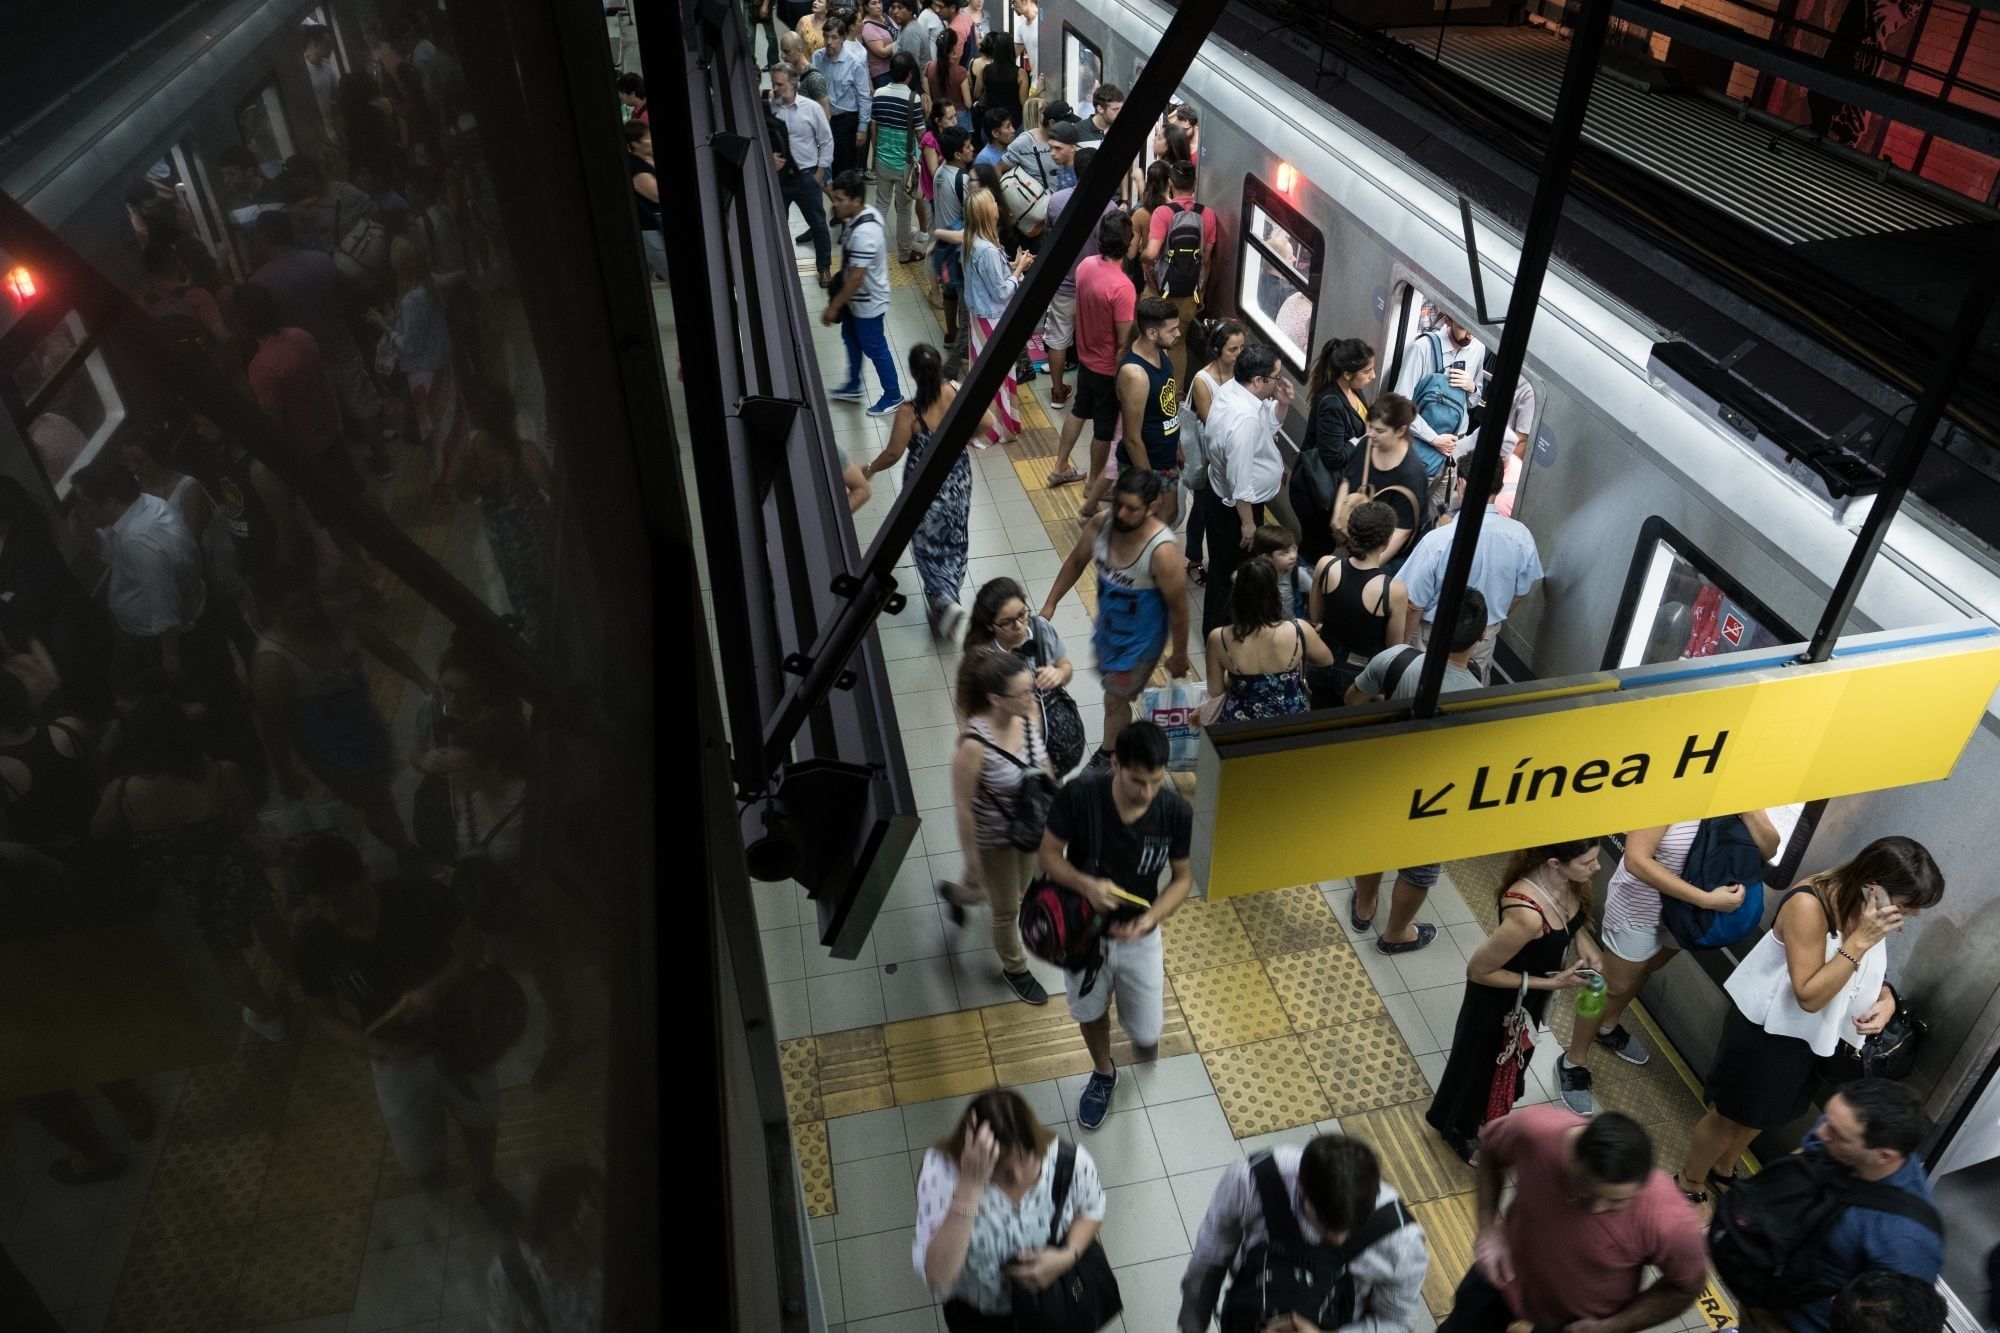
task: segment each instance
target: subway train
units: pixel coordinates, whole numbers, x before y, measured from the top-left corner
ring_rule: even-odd
[[[1535,400],[1515,512],[1534,531],[1548,575],[1504,627],[1499,662],[1511,676],[1546,678],[1806,638],[1818,620],[1865,511],[1865,500],[1833,498],[1807,471],[1757,448],[1663,370],[1654,351],[1664,331],[1564,261],[1560,251],[1544,287],[1524,370]],[[1398,359],[1431,311],[1447,313],[1493,350],[1499,329],[1480,322],[1456,188],[1238,43],[1285,49],[1312,37],[1313,27],[1282,35],[1236,5],[1204,46],[1175,95],[1199,110],[1199,196],[1221,221],[1208,304],[1244,320],[1302,383],[1310,352],[1327,338],[1361,336],[1378,350],[1379,388],[1395,383]],[[2000,860],[1991,794],[2000,784],[2000,715],[1989,709],[1948,782],[1836,799],[1807,819],[1784,811],[1790,834],[1773,875],[1822,869],[1884,833],[1913,835],[1933,851],[1951,886],[1944,903],[1892,940],[1891,975],[1932,1028],[1914,1077],[1941,1129],[1928,1157],[1952,1230],[1947,1280],[1965,1305],[1983,1309],[1984,1261],[2000,1211],[2000,896],[1986,870]],[[2000,565],[1981,541],[1915,502],[1898,519],[1862,590],[1849,633],[2000,618]],[[1034,56],[1046,96],[1084,103],[1101,79],[1130,89],[1173,14],[1152,0],[1048,0]],[[1716,978],[1685,953],[1650,982],[1643,1001],[1694,1070],[1703,1071],[1727,1002]],[[1508,294],[1519,233],[1494,216],[1476,216],[1477,257],[1489,310],[1497,318]],[[1423,109],[1411,104],[1408,142],[1421,138]]]

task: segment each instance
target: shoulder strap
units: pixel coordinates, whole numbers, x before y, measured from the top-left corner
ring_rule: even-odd
[[[1062,1225],[1062,1216],[1070,1192],[1074,1171],[1076,1149],[1073,1144],[1065,1140],[1059,1143],[1054,1179],[1052,1183],[1052,1212],[1048,1245],[1052,1248],[1059,1246],[1064,1236]]]
[[[488,846],[499,831],[515,818],[520,812],[526,798],[525,793],[495,821],[478,841],[473,850],[482,850]],[[467,801],[468,817],[470,814],[470,795],[468,792]]]
[[[1934,1205],[1912,1192],[1884,1182],[1860,1181],[1850,1186],[1846,1192],[1847,1207],[1858,1207],[1887,1213],[1917,1222],[1936,1235],[1942,1236],[1942,1219]]]
[[[1025,772],[1031,770],[1032,766],[994,742],[970,730],[961,733],[961,739],[971,739],[1000,755]],[[1032,733],[1028,738],[1032,746]]]
[[[1268,1148],[1251,1157],[1250,1168],[1262,1208],[1267,1233],[1280,1249],[1296,1252],[1302,1248],[1304,1243],[1281,1172]]]
[[[550,1327],[539,1289],[528,1272],[525,1260],[516,1243],[506,1243],[499,1249],[498,1256],[510,1286],[528,1314],[536,1333],[547,1333]]]
[[[1442,336],[1436,330],[1426,332],[1423,336],[1431,345],[1434,362],[1431,373],[1436,373],[1443,370],[1444,353]]]
[[[1392,696],[1411,663],[1422,654],[1417,648],[1405,645],[1398,653],[1384,673],[1384,698]]]
[[[1338,1250],[1343,1263],[1348,1265],[1363,1252],[1414,1221],[1399,1198],[1392,1198],[1376,1208],[1363,1228],[1351,1234]]]
[[[1547,917],[1540,904],[1531,898],[1509,890],[1501,895],[1502,898],[1512,899],[1527,906],[1535,912],[1542,924],[1542,933],[1546,934],[1552,929],[1549,925]]]

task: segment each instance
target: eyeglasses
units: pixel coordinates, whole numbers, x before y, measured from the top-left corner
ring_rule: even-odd
[[[1025,626],[1029,621],[1030,615],[1026,610],[1014,616],[999,619],[994,623],[1000,627],[1008,627]]]

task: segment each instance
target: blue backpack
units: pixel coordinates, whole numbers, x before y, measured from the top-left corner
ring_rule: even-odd
[[[1418,412],[1434,431],[1444,434],[1460,434],[1466,425],[1469,407],[1468,393],[1452,385],[1445,369],[1446,357],[1443,337],[1433,331],[1422,335],[1431,342],[1435,369],[1418,380],[1413,389],[1412,399]]]
[[[1740,816],[1730,815],[1701,821],[1680,877],[1697,888],[1712,889],[1731,884],[1743,884],[1745,891],[1743,902],[1726,914],[1662,894],[1662,922],[1683,950],[1711,950],[1737,943],[1752,934],[1762,921],[1764,901],[1763,883],[1764,857]]]

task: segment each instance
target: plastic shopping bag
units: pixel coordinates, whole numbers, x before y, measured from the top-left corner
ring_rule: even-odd
[[[1173,680],[1163,686],[1148,687],[1143,696],[1143,716],[1166,732],[1170,745],[1169,772],[1193,772],[1197,765],[1200,739],[1199,710],[1208,697],[1205,684],[1196,680]]]

